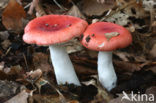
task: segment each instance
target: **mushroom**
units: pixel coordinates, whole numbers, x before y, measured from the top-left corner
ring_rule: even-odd
[[[129,45],[132,41],[132,37],[129,31],[123,27],[119,25],[113,23],[105,22],[97,22],[88,26],[86,30],[83,35],[83,37],[81,43],[87,48],[93,50],[99,51],[98,56],[98,74],[99,80],[103,87],[104,87],[109,91],[116,86],[117,77],[113,66],[112,59],[112,51],[118,48],[123,48]]]
[[[25,28],[23,38],[24,41],[29,44],[35,44],[45,46],[49,46],[50,53],[52,62],[54,69],[55,74],[58,85],[67,83],[70,84],[74,84],[78,86],[80,86],[80,83],[76,75],[74,68],[70,59],[63,45],[62,44],[72,39],[72,38],[80,36],[84,31],[88,25],[88,24],[86,21],[76,17],[64,15],[48,15],[40,17],[34,19],[29,22]]]

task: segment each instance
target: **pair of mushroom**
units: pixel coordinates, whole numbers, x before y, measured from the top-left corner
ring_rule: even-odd
[[[98,72],[99,80],[104,87],[109,91],[113,88],[114,88],[116,84],[117,78],[112,62],[112,50],[114,50],[118,48],[122,48],[127,46],[131,43],[132,39],[131,35],[128,30],[121,26],[112,23],[104,22],[100,22],[94,23],[88,26],[87,22],[79,18],[65,15],[46,15],[48,16],[39,17],[29,22],[25,28],[25,32],[23,36],[23,39],[26,43],[31,44],[35,44],[40,45],[49,46],[51,58],[57,82],[59,85],[68,83],[69,84],[74,84],[78,86],[80,86],[81,85],[76,75],[74,68],[70,59],[65,49],[62,44],[62,43],[67,42],[72,39],[72,38],[81,36],[82,38],[81,42],[85,47],[90,49],[93,50],[99,51],[98,58]]]

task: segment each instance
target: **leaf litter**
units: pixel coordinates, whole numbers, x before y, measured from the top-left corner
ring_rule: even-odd
[[[155,51],[156,53],[155,44],[156,44],[155,37],[155,6],[154,8],[155,0],[145,0],[141,1],[135,0],[83,0],[72,0],[74,1],[68,0],[63,1],[59,0],[56,2],[44,0],[23,0],[20,3],[19,0],[10,0],[8,1],[0,1],[0,11],[1,15],[0,32],[0,82],[1,89],[0,94],[0,102],[11,103],[15,102],[24,103],[109,103],[122,103],[121,99],[123,96],[122,91],[130,92],[131,91],[145,93],[149,94],[150,93],[155,94],[156,76],[156,64]],[[71,43],[64,45],[68,48],[67,50],[74,65],[79,78],[82,84],[81,88],[69,84],[58,86],[55,79],[53,68],[51,65],[51,62],[49,58],[49,51],[47,47],[39,47],[35,45],[31,45],[25,44],[22,40],[23,29],[25,24],[32,19],[47,14],[66,14],[86,19],[90,24],[95,18],[97,22],[98,21],[107,21],[116,23],[124,26],[131,31],[133,38],[133,43],[128,47],[124,49],[115,51],[113,54],[113,61],[118,78],[118,83],[116,87],[110,92],[106,91],[100,84],[97,79],[97,56],[98,52],[93,51],[84,49],[77,41],[72,41]],[[67,9],[61,9],[58,5],[62,7]],[[17,11],[16,16],[14,11]],[[10,14],[12,18],[10,20]],[[149,3],[152,2],[152,5]]]

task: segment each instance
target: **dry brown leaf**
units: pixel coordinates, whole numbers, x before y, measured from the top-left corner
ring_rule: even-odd
[[[46,73],[50,71],[52,71],[51,65],[47,62],[49,61],[48,55],[41,52],[36,52],[38,53],[34,53],[33,56],[33,63],[36,69],[40,69],[43,71],[41,72],[46,72]]]
[[[97,0],[98,3],[103,3],[101,4],[105,3],[105,0]]]
[[[8,75],[14,75],[19,76],[23,69],[20,65],[16,65],[14,66],[9,67],[11,68],[8,67],[4,68],[4,72]]]
[[[4,80],[0,80],[0,89],[1,87],[0,92],[0,97],[8,97],[12,95],[14,95],[18,92],[19,88],[21,85],[17,84],[16,82]]]
[[[0,69],[0,79],[3,80],[7,79],[8,77],[8,75],[2,71]]]
[[[25,90],[22,91],[18,94],[9,100],[4,103],[28,103],[28,101],[27,100],[30,94],[31,93],[29,93]]]
[[[125,61],[129,61],[128,57],[130,57],[130,55],[128,53],[124,52],[116,52],[118,51],[114,52],[113,53],[118,56],[121,60]]]
[[[74,64],[75,70],[77,74],[84,75],[84,76],[87,75],[97,74],[97,72],[96,68],[94,69],[90,67],[91,68],[78,64]]]
[[[39,1],[40,0],[32,0],[31,5],[28,11],[28,14],[32,15],[33,13],[34,8],[38,5]]]
[[[16,66],[7,67],[3,67],[1,71],[0,69],[0,79],[2,80],[6,79],[11,80],[13,80],[17,78],[20,78],[22,75],[23,68],[19,65],[14,65]]]
[[[112,53],[116,55],[123,61],[130,61],[129,58],[133,58],[136,62],[147,62],[148,60],[147,61],[145,55],[141,55],[137,56],[136,54],[124,52],[119,51],[115,51]]]
[[[2,71],[4,67],[5,62],[3,61],[1,62],[0,63],[0,70]]]
[[[32,99],[38,103],[61,103],[59,99],[59,97],[56,93],[56,95],[46,95],[48,96],[44,95],[34,94],[32,98],[34,98]]]
[[[46,96],[42,95],[34,95],[33,98],[36,102],[37,100],[37,103],[68,103],[66,101],[66,99],[60,91],[56,88],[53,88],[58,92],[51,95],[44,95]],[[41,102],[41,101],[42,101],[43,102]]]
[[[152,12],[151,17],[152,15],[151,20],[153,18],[154,20],[155,12],[155,7],[156,1],[154,0],[142,0],[142,4],[145,10],[150,12],[151,14]]]
[[[39,17],[45,15],[46,15],[46,14],[42,6],[41,5],[40,1],[36,6],[35,8],[36,12],[36,16]]]
[[[68,54],[74,53],[82,50],[83,48],[80,42],[78,42],[80,41],[75,38],[74,38],[68,42],[62,44],[64,45],[61,45],[65,47]]]
[[[4,40],[2,43],[1,42],[2,48],[6,50],[11,44],[10,40],[6,39],[8,40]]]
[[[109,0],[108,4],[107,2],[102,4],[97,2],[96,0],[82,0],[82,7],[81,8],[83,13],[84,13],[88,16],[94,16],[92,15],[100,16],[106,11],[113,8],[114,7],[116,3],[115,4],[114,0]]]
[[[26,14],[23,7],[15,0],[10,0],[7,6],[3,12],[2,15],[2,22],[5,27],[9,30],[12,30],[16,32],[14,33],[18,33],[22,31],[20,30],[23,30],[24,25],[23,23],[24,19],[26,16]]]
[[[79,103],[79,101],[75,100],[73,100],[68,102],[66,103]]]
[[[69,11],[68,10],[67,15],[69,15],[77,17],[84,19],[86,19],[85,16],[84,16],[76,5],[73,5]]]
[[[150,70],[154,73],[156,73],[156,65],[153,66],[148,68],[147,71]]]
[[[112,96],[101,86],[99,82],[97,83],[95,79],[97,79],[97,76],[95,75],[91,76],[96,78],[94,79],[92,79],[88,81],[82,82],[83,84],[88,86],[91,85],[95,86],[97,88],[98,92],[94,99],[94,100],[91,101],[91,103],[107,103],[111,100]]]
[[[155,34],[156,34],[156,21],[153,21],[152,24],[152,33]]]
[[[95,103],[102,102],[103,103],[108,103],[112,98],[112,97],[106,90],[101,87],[98,87],[98,93],[95,98],[95,102],[96,101]],[[94,103],[93,101],[92,103]]]
[[[32,83],[36,82],[42,75],[42,71],[39,69],[38,69],[34,71],[27,72],[25,77],[27,81],[31,82]]]
[[[97,58],[98,56],[98,51],[88,50],[87,51],[87,55],[88,53],[89,57],[93,58]]]
[[[9,35],[8,31],[1,31],[0,34],[0,38],[1,40],[5,40],[8,39]]]
[[[114,63],[118,70],[119,67],[120,71],[125,71],[132,72],[141,70],[141,68],[139,64],[127,62],[121,61],[113,60]]]
[[[113,10],[112,11],[109,15],[103,17],[100,21],[104,21],[103,20],[110,22],[113,22],[120,25],[124,26],[128,26],[128,29],[132,32],[136,31],[134,30],[136,29],[144,28],[142,27],[144,26],[140,26],[139,23],[134,23],[132,19],[131,20],[131,16],[132,18],[141,19],[144,17],[148,17],[147,16],[144,10],[140,5],[140,4],[135,1],[137,0],[115,0],[118,1],[117,4],[118,5],[117,9]]]
[[[31,3],[31,5],[29,9],[28,14],[32,15],[33,13],[34,8],[36,11],[36,16],[39,17],[47,14],[45,12],[41,5],[40,0],[33,0]]]
[[[0,0],[0,12],[2,8],[3,10],[7,5],[9,0]]]
[[[94,79],[90,79],[92,80],[82,82],[82,84],[83,84],[87,86],[92,85],[97,86],[96,83],[96,81]],[[96,74],[96,76],[97,76],[97,75]],[[97,79],[97,78],[96,77],[96,79]]]
[[[155,43],[150,51],[150,54],[152,58],[155,58],[156,56],[156,45]]]

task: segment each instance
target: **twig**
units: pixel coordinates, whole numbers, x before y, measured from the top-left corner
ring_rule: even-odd
[[[12,47],[9,47],[6,52],[5,55],[5,56],[10,52],[11,48]]]
[[[25,9],[31,6],[31,3],[28,3],[25,7],[24,5],[24,9]]]
[[[23,52],[23,56],[25,63],[27,69],[28,69],[28,65],[26,57],[24,53]]]

